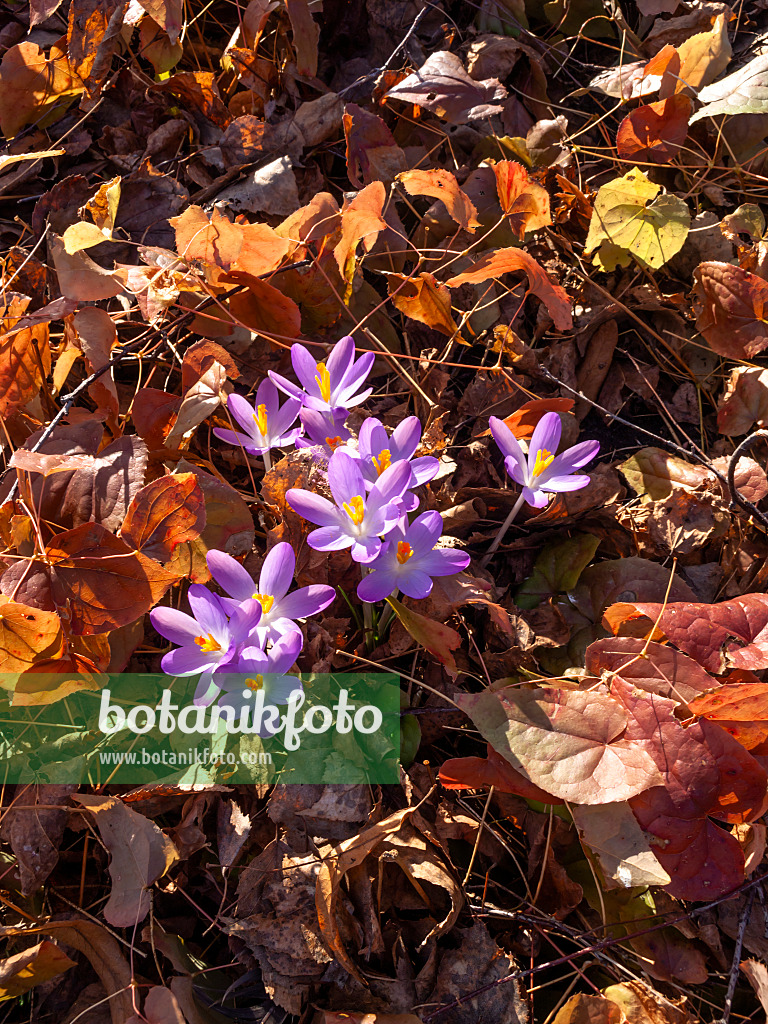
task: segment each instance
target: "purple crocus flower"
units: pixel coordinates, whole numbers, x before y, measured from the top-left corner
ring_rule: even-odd
[[[600,446],[596,440],[582,442],[556,456],[561,434],[561,422],[558,413],[551,412],[543,415],[535,427],[527,457],[511,431],[501,419],[490,417],[489,425],[494,438],[505,458],[505,470],[522,488],[522,498],[530,505],[537,508],[547,506],[551,493],[579,490],[589,484],[589,476],[582,474],[574,474],[575,470],[585,465],[597,454]]]
[[[331,457],[328,467],[328,481],[335,503],[310,491],[293,488],[287,491],[286,498],[289,505],[304,518],[321,527],[309,535],[307,543],[316,550],[329,551],[351,547],[351,556],[357,562],[368,563],[378,555],[382,545],[381,537],[393,527],[401,516],[400,500],[410,481],[411,471],[407,462],[399,462],[383,472],[368,494],[358,461],[339,451]]]
[[[150,612],[150,619],[157,632],[179,646],[162,657],[161,666],[165,673],[176,676],[201,675],[195,697],[195,703],[209,703],[218,690],[212,680],[214,672],[231,669],[238,657],[238,649],[250,640],[255,639],[254,632],[260,621],[262,608],[258,601],[252,600],[240,606],[229,616],[221,600],[204,586],[196,584],[189,587],[188,598],[192,615],[167,607],[157,607]]]
[[[246,681],[228,676],[221,679],[222,694],[217,702],[220,706],[234,708],[236,722],[245,707],[253,707],[255,695],[263,691],[262,706],[286,704],[294,692],[302,689],[301,681],[295,676],[286,674],[294,665],[302,649],[303,639],[302,634],[293,632],[282,637],[266,652],[257,647],[244,648],[233,672],[246,675]],[[280,723],[272,730],[266,720],[263,727],[256,731],[258,735],[267,736],[279,731]]]
[[[213,432],[216,437],[231,444],[240,445],[250,454],[264,455],[274,448],[284,448],[294,443],[302,428],[293,426],[301,407],[301,402],[293,397],[289,399],[280,407],[278,389],[269,379],[263,379],[258,388],[254,405],[241,396],[233,393],[228,396],[227,407],[232,416],[243,429],[244,433],[216,427]]]
[[[291,632],[301,634],[301,629],[294,620],[319,613],[331,604],[336,596],[334,588],[324,585],[313,585],[288,593],[294,578],[295,566],[295,554],[290,544],[282,542],[274,546],[265,558],[257,584],[241,564],[225,552],[212,550],[207,555],[207,565],[214,579],[233,600],[222,599],[226,607],[237,607],[238,603],[255,600],[261,605],[262,615],[254,632],[258,642],[263,647],[267,641],[275,642],[284,634]]]
[[[451,575],[464,570],[471,560],[468,555],[455,549],[434,547],[442,533],[442,518],[437,511],[429,511],[419,515],[410,526],[404,516],[387,536],[387,540],[379,556],[371,563],[369,572],[358,585],[357,592],[361,600],[370,603],[384,599],[399,590],[408,596],[417,599],[425,598],[432,591],[433,581],[431,577]]]
[[[344,425],[347,414],[347,409],[340,409],[333,412],[322,412],[303,406],[299,413],[299,417],[304,428],[305,436],[298,437],[295,442],[297,448],[319,447],[323,449],[326,455],[330,457],[336,449],[343,445],[350,439],[351,435]]]
[[[372,388],[357,393],[372,367],[376,355],[372,352],[364,353],[356,362],[354,342],[351,336],[346,336],[336,343],[327,360],[318,362],[305,347],[297,343],[291,346],[291,358],[294,370],[300,382],[300,387],[271,370],[269,375],[279,389],[291,397],[299,400],[309,408],[322,412],[333,412],[339,409],[348,409],[359,404],[370,395]]]
[[[372,417],[366,419],[360,429],[357,449],[346,446],[340,450],[358,459],[367,488],[371,489],[381,475],[389,466],[401,461],[407,462],[411,470],[411,477],[408,487],[412,488],[432,480],[438,472],[439,463],[436,458],[429,456],[412,459],[421,438],[422,428],[418,417],[411,416],[402,421],[389,436],[379,420]],[[418,508],[419,498],[408,491],[403,495],[402,506],[403,512],[410,512]]]

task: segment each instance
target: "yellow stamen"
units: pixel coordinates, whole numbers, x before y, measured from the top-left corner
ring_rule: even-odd
[[[537,454],[534,466],[532,472],[532,476],[536,477],[542,474],[550,465],[554,459],[554,455],[544,449],[540,449]]]
[[[413,550],[410,545],[410,544],[404,541],[399,541],[397,547],[397,560],[400,564],[404,564],[413,556]]]
[[[251,690],[256,692],[262,689],[264,684],[263,674],[257,674],[255,679],[251,678],[245,679],[245,686]]]
[[[350,502],[343,503],[343,507],[355,525],[360,525],[364,518],[365,513],[364,500],[361,496],[354,496]]]
[[[262,607],[262,611],[265,615],[269,613],[274,603],[274,595],[262,594],[254,592],[252,599],[259,601]]]
[[[265,437],[267,433],[267,412],[265,404],[260,404],[257,408],[257,412],[253,414],[253,418],[256,423],[258,429],[262,436]]]
[[[377,470],[377,474],[380,476],[391,464],[391,453],[389,449],[384,449],[379,454],[378,458],[373,455],[372,460]]]
[[[326,443],[333,451],[342,444],[342,438],[338,435],[334,437],[329,436],[325,438]]]
[[[315,379],[319,388],[321,397],[325,402],[330,402],[331,394],[330,375],[324,362],[320,362],[316,364],[318,373]]]
[[[199,636],[194,639],[195,644],[199,646],[202,653],[212,653],[219,652],[221,648],[220,644],[216,641],[210,633],[206,636],[208,637]]]

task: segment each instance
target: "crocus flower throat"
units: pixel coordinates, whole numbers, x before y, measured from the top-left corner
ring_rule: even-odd
[[[359,495],[351,498],[349,502],[344,502],[343,507],[354,524],[359,526],[363,521],[365,514],[365,506],[364,499]]]
[[[266,437],[267,433],[268,425],[267,409],[265,404],[259,404],[256,411],[253,415],[253,418],[262,437]]]
[[[551,464],[556,456],[545,449],[541,449],[537,452],[534,465],[532,471],[532,476],[537,477],[543,473]]]
[[[206,636],[201,635],[194,638],[194,642],[200,649],[204,653],[213,653],[221,651],[221,646],[209,632]]]
[[[410,544],[405,541],[399,541],[397,545],[397,560],[402,566],[413,556],[413,550]]]
[[[391,465],[391,451],[388,449],[383,449],[379,454],[378,459],[376,456],[372,456],[372,460],[379,476]]]

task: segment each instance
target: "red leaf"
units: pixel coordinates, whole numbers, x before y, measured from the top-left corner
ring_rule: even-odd
[[[503,211],[508,218],[511,228],[521,240],[527,231],[535,231],[552,223],[549,195],[541,185],[531,180],[526,169],[517,162],[503,160],[493,166],[499,200]]]
[[[692,698],[712,688],[717,682],[697,662],[668,646],[632,637],[618,637],[598,640],[587,647],[585,666],[587,673],[598,676],[605,672],[615,673],[643,690],[690,704]]]
[[[159,478],[151,482],[135,496],[127,512],[120,534],[123,540],[137,550],[160,562],[165,562],[169,560],[178,544],[192,540],[199,536],[206,523],[204,496],[195,476],[192,472]]]
[[[564,802],[549,794],[537,786],[515,769],[488,744],[487,758],[475,757],[453,758],[444,762],[439,771],[440,782],[447,789],[481,788],[493,786],[499,792],[512,793],[528,799],[550,804],[560,804]]]
[[[754,671],[768,667],[768,594],[747,594],[716,604],[685,602],[667,604],[627,602],[613,605],[606,610],[604,622],[616,635],[625,624],[643,618],[648,620],[647,632],[658,619],[658,627],[674,645],[697,661],[710,672],[718,674],[729,668],[740,668]]]
[[[660,163],[668,163],[680,150],[687,137],[691,103],[688,97],[679,94],[636,108],[620,124],[616,139],[619,156],[625,160]]]
[[[747,360],[768,347],[768,282],[754,274],[726,263],[709,261],[699,264],[694,273],[694,293],[703,307],[695,323],[714,352],[729,358]]]

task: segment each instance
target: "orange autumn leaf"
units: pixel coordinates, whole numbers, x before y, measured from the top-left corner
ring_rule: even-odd
[[[450,291],[446,286],[438,283],[432,274],[422,273],[417,277],[409,278],[404,275],[394,274],[390,275],[390,297],[396,308],[407,316],[451,337],[458,329],[451,313]]]
[[[501,161],[493,166],[499,200],[503,211],[508,218],[511,228],[521,240],[526,232],[533,231],[552,224],[549,195],[545,189],[535,181],[531,180],[527,171],[522,165],[514,161]]]
[[[690,710],[697,715],[717,723],[734,737],[748,750],[753,750],[765,743],[768,738],[768,684],[760,682],[730,683],[720,687],[715,691],[702,694],[689,703]]]
[[[333,252],[342,276],[348,283],[353,278],[355,254],[361,240],[366,251],[370,251],[379,233],[388,227],[383,217],[383,211],[387,196],[386,190],[382,182],[374,181],[359,192],[344,208],[341,215],[341,237]]]
[[[10,601],[0,594],[0,671],[16,673],[24,671],[40,658],[51,658],[59,653],[62,643],[61,621],[56,613]]]
[[[411,170],[398,175],[397,179],[411,196],[425,195],[443,202],[449,214],[463,230],[474,232],[481,225],[476,215],[477,211],[470,199],[460,188],[454,175],[447,171],[437,169],[435,170]]]
[[[165,562],[170,560],[176,547],[181,543],[196,539],[205,527],[206,520],[204,496],[194,473],[181,473],[159,478],[146,486],[135,496],[128,509],[120,534],[121,538],[133,548],[158,561]]]
[[[666,163],[679,153],[688,133],[688,121],[692,105],[688,97],[678,94],[662,100],[636,108],[620,123],[616,139],[619,156],[626,160],[643,162]]]
[[[505,423],[516,437],[520,439],[528,439],[532,437],[535,427],[543,415],[548,412],[567,413],[574,407],[574,400],[566,398],[553,398],[549,399],[537,399],[528,402],[504,419]]]
[[[72,71],[65,52],[55,45],[51,49],[48,57],[36,43],[24,41],[13,46],[6,51],[0,64],[0,127],[7,138],[13,138],[25,125],[41,121],[58,105],[64,103],[68,104],[85,89],[80,78]]]

